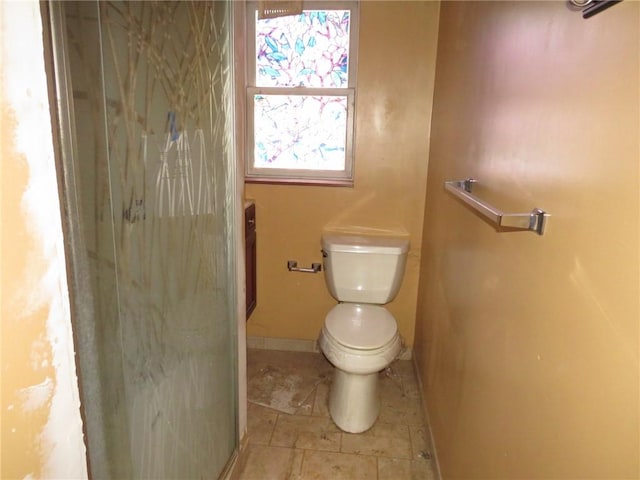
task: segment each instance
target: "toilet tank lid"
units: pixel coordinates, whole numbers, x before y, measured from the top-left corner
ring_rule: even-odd
[[[377,236],[348,235],[330,234],[324,234],[322,237],[322,247],[325,251],[336,252],[361,253],[400,254],[408,252],[409,248],[409,240],[404,238]]]

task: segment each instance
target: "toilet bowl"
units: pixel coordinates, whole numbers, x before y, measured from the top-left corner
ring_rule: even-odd
[[[395,239],[340,236],[326,235],[322,240],[325,269],[325,278],[330,292],[340,303],[332,308],[327,315],[319,337],[319,347],[335,368],[333,381],[329,394],[329,412],[334,422],[341,430],[352,433],[358,433],[368,430],[376,421],[380,408],[378,385],[378,373],[389,365],[400,354],[402,343],[394,317],[382,305],[394,298],[400,286],[408,249],[408,241]]]
[[[333,420],[341,430],[352,433],[358,433],[368,430],[376,421],[380,408],[378,386],[378,372],[387,367],[398,355],[402,347],[402,343],[395,320],[387,310],[379,306],[341,303],[334,307],[328,314],[319,339],[320,348],[327,358],[336,368],[329,396],[329,411]]]

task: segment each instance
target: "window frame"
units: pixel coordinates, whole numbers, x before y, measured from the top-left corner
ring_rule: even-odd
[[[249,183],[301,184],[340,186],[353,186],[354,180],[355,97],[356,93],[359,11],[358,1],[304,1],[303,10],[350,10],[350,25],[348,77],[347,88],[289,87],[256,87],[256,41],[255,22],[258,6],[257,2],[248,2],[245,13],[246,49],[246,117],[246,148],[245,181]],[[254,166],[255,137],[254,132],[254,95],[305,95],[339,96],[347,98],[347,112],[345,134],[345,168],[340,170],[258,168]]]

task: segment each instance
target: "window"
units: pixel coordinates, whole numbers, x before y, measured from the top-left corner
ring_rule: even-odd
[[[246,181],[280,183],[311,183],[349,185],[353,184],[353,136],[355,93],[355,55],[357,39],[357,4],[353,2],[305,2],[302,13],[274,18],[259,19],[255,5],[247,10],[248,19],[247,110],[248,157],[246,173]]]

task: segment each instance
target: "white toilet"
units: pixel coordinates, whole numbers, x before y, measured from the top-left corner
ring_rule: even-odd
[[[322,238],[325,278],[330,294],[341,303],[330,310],[326,317],[319,339],[320,348],[329,361],[336,367],[329,397],[329,411],[334,422],[343,431],[357,433],[368,430],[376,421],[380,408],[378,388],[378,372],[387,367],[400,354],[402,343],[394,317],[382,306],[392,300],[396,296],[403,278],[409,244],[408,240],[384,237],[324,234]]]

